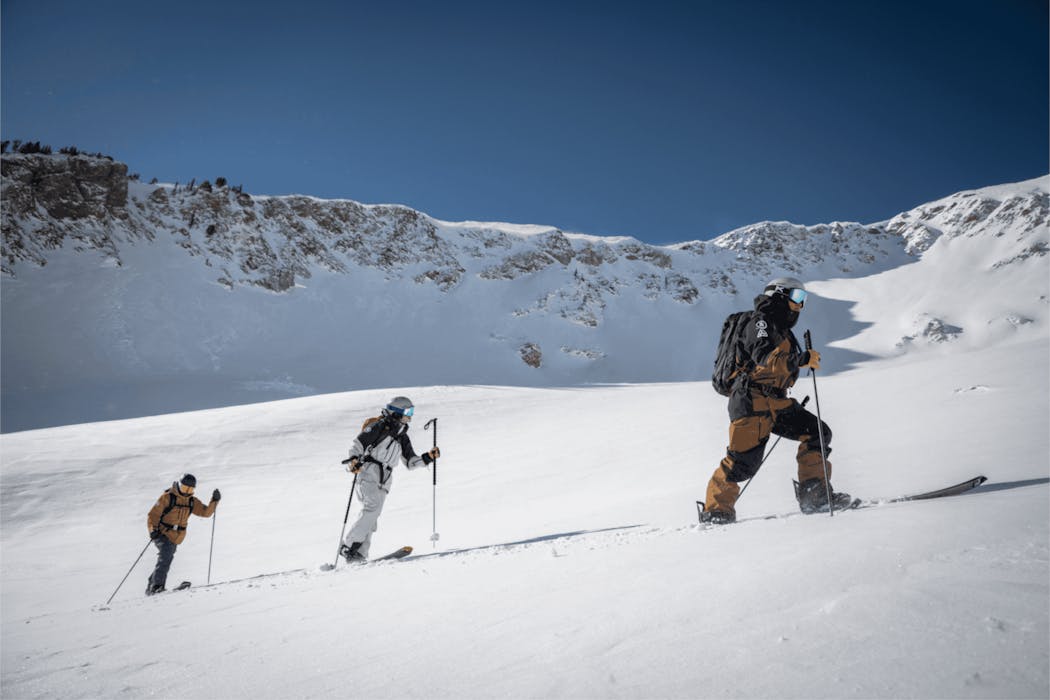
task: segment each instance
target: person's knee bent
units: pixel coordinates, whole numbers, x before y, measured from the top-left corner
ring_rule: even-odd
[[[756,474],[761,464],[765,442],[745,452],[728,451],[727,453],[732,463],[730,467],[726,469],[727,480],[731,482],[739,482],[748,480]]]
[[[821,434],[814,430],[814,434],[806,436],[805,444],[807,449],[814,452],[820,452],[821,448]],[[823,443],[825,456],[831,453],[831,446],[832,432],[829,426],[825,423],[821,422],[823,434]]]

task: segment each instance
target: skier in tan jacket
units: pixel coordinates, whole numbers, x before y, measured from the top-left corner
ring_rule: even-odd
[[[189,519],[191,514],[201,517],[212,517],[222,496],[218,489],[214,490],[211,502],[206,506],[194,496],[196,478],[191,474],[186,474],[161,495],[149,512],[147,518],[147,527],[152,541],[158,550],[158,559],[154,570],[149,579],[145,594],[150,595],[164,591],[167,575],[177,547],[185,538]]]

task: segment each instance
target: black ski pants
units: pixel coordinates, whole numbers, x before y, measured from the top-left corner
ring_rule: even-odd
[[[164,588],[166,583],[166,579],[176,551],[177,546],[165,537],[162,536],[152,541],[158,550],[158,559],[154,570],[150,576],[148,582],[149,588]]]
[[[789,399],[768,399],[763,402],[765,410],[759,410],[746,417],[733,421],[730,428],[731,438],[726,457],[731,461],[728,479],[735,482],[746,481],[756,474],[761,463],[771,434],[800,442],[798,456],[801,480],[805,480],[802,472],[805,466],[821,466],[821,476],[824,470],[820,461],[820,442],[817,416],[805,409],[796,401]],[[825,455],[830,454],[831,430],[827,423],[821,422],[825,445]],[[783,408],[777,407],[782,402]]]

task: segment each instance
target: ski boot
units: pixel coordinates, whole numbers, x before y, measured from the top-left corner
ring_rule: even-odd
[[[699,518],[701,524],[720,525],[730,524],[734,523],[736,519],[735,512],[714,510],[709,511],[704,508],[701,512]]]
[[[150,581],[147,585],[145,593],[147,596],[151,596],[155,594],[165,592],[166,588],[162,585],[153,585]]]
[[[829,512],[828,499],[829,486],[825,486],[824,479],[814,478],[801,483],[794,481],[795,494],[800,506],[800,510],[805,514],[824,513]],[[842,510],[848,508],[852,503],[851,495],[844,493],[835,493],[832,488],[831,502],[835,510]]]
[[[367,562],[366,558],[358,552],[361,542],[355,542],[349,547],[344,544],[340,546],[339,554],[346,560],[347,564],[363,564]]]

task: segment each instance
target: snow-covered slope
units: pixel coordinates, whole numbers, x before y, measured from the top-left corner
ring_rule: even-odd
[[[391,391],[366,391],[4,435],[0,522],[2,553],[2,694],[12,698],[347,698],[603,697],[616,698],[1046,698],[1050,689],[1050,468],[1048,464],[1048,340],[1015,333],[1008,342],[965,351],[908,353],[819,379],[822,412],[835,430],[835,487],[872,499],[937,488],[984,473],[991,481],[970,495],[930,502],[891,504],[836,515],[764,520],[756,516],[792,512],[793,442],[777,447],[738,505],[742,522],[724,529],[697,531],[694,505],[725,446],[725,404],[705,382],[563,389],[440,386],[406,390],[419,407],[412,431],[417,448],[431,442],[422,422],[438,416],[443,452],[436,489],[438,550],[429,545],[434,494],[429,473],[399,471],[373,546],[378,553],[411,543],[425,556],[390,565],[322,573],[316,568],[333,557],[351,479],[338,464],[362,420],[388,399]],[[302,568],[298,573],[258,578],[146,599],[142,594],[153,552],[138,565],[107,611],[100,609],[146,543],[145,513],[161,491],[187,469],[197,475],[201,492],[224,491],[214,528],[213,582]],[[212,523],[195,518],[175,560],[170,580],[206,581]],[[794,395],[811,393],[811,379],[804,378]]]
[[[711,240],[655,248],[631,238],[599,238],[541,226],[439,221],[406,207],[304,197],[254,197],[225,186],[150,185],[127,179],[125,166],[82,156],[3,156],[2,423],[3,431],[370,387],[477,383],[528,386],[695,380],[707,377],[721,320],[730,311],[745,307],[769,277],[785,273],[828,283],[807,318],[819,345],[837,344],[826,357],[829,372],[845,368],[862,359],[913,350],[931,338],[962,336],[979,346],[1015,333],[1040,337],[1047,333],[1047,178],[960,194],[870,226],[851,223],[809,226],[765,222]],[[960,296],[945,303],[928,288],[957,289],[971,284],[976,270],[984,283],[1009,289],[975,305]],[[907,289],[908,308],[866,309],[857,302],[889,292],[895,303]]]

